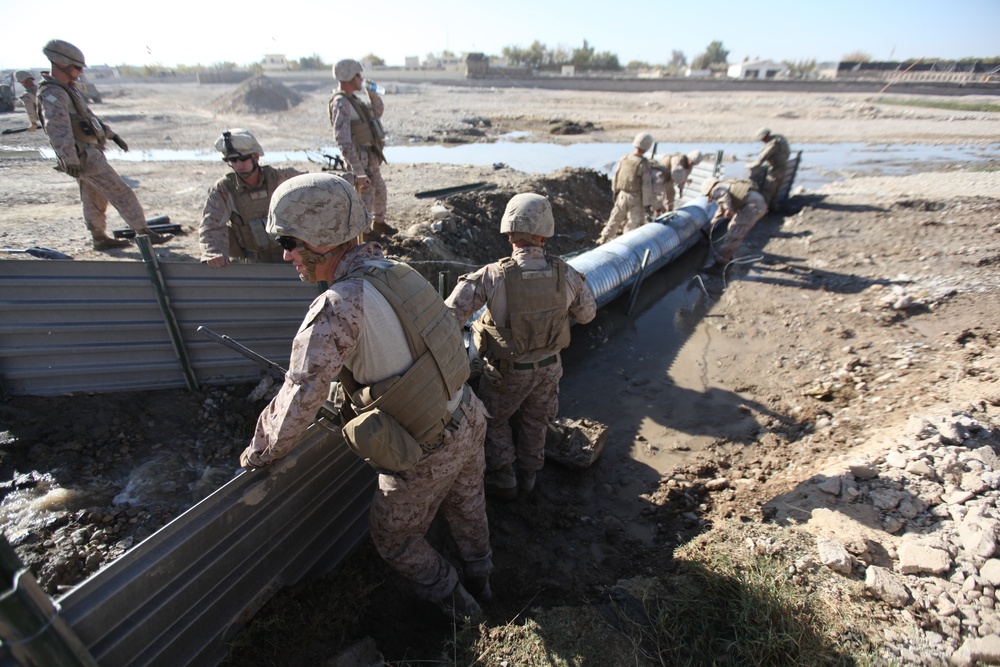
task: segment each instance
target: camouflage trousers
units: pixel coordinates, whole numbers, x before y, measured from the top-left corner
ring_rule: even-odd
[[[547,366],[525,370],[509,369],[505,374],[505,384],[501,387],[494,387],[483,376],[479,386],[479,394],[491,416],[486,433],[486,469],[493,472],[516,461],[521,471],[536,471],[544,467],[545,441],[548,424],[558,415],[559,383],[563,374],[561,360],[557,356],[557,361]],[[513,431],[509,420],[520,409],[516,448]]]
[[[727,263],[732,260],[746,235],[750,232],[758,220],[764,216],[768,210],[762,195],[756,191],[751,191],[747,197],[745,205],[738,211],[730,222],[727,232],[721,243],[713,250],[716,263]]]
[[[787,169],[783,168],[772,172],[768,170],[763,186],[763,194],[765,202],[769,208],[775,206],[780,188],[784,180]]]
[[[134,192],[108,163],[103,152],[96,148],[88,146],[85,150],[82,173],[78,181],[83,208],[83,216],[87,227],[95,239],[107,236],[107,217],[106,213],[109,202],[117,211],[130,228],[137,231],[144,230],[147,226],[144,211]]]
[[[677,194],[672,180],[668,180],[659,172],[654,172],[653,183],[653,187],[654,197],[657,204],[656,208],[668,211],[674,210],[675,199]]]
[[[371,536],[378,552],[391,567],[415,584],[417,594],[427,600],[438,601],[450,594],[459,580],[459,572],[427,540],[427,533],[438,511],[447,523],[461,559],[465,577],[486,577],[492,570],[492,551],[490,545],[484,491],[484,457],[483,444],[486,428],[486,411],[481,401],[473,394],[470,401],[462,406],[465,417],[455,431],[445,430],[443,445],[422,457],[414,467],[394,475],[380,475],[369,518]]]
[[[608,221],[603,229],[599,238],[599,243],[604,243],[613,239],[620,234],[637,229],[647,222],[641,194],[621,191],[616,196],[614,207]]]
[[[371,187],[361,192],[361,197],[372,216],[373,222],[384,222],[387,208],[387,189],[383,178],[381,174],[379,160],[374,151],[362,147],[359,152],[364,169],[371,182]]]

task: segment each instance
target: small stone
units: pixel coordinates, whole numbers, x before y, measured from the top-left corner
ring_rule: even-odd
[[[947,572],[952,567],[952,558],[945,550],[925,546],[911,542],[906,542],[899,547],[899,558],[900,570],[905,574],[916,574],[926,572],[936,574]]]
[[[865,585],[870,593],[894,607],[902,608],[908,604],[911,598],[910,592],[901,579],[895,575],[890,570],[877,566],[871,566],[866,569]]]
[[[1000,587],[1000,559],[990,558],[980,567],[979,576],[992,587],[996,588]]]

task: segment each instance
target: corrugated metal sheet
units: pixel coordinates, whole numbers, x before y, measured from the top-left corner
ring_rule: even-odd
[[[146,267],[142,262],[25,260],[0,260],[0,374],[5,390],[12,394],[51,395],[79,392],[104,392],[185,387],[184,373],[174,349]],[[288,265],[233,265],[217,271],[196,263],[160,263],[160,267],[187,354],[199,384],[258,379],[259,366],[197,333],[198,325],[232,337],[281,365],[287,365],[292,339],[311,300],[317,295],[317,286],[302,283]]]

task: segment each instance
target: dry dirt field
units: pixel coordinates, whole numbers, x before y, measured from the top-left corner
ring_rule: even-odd
[[[963,519],[999,536],[1000,464],[969,465],[965,453],[1000,446],[1000,114],[865,104],[865,96],[844,94],[594,93],[413,85],[387,96],[385,123],[392,144],[484,140],[513,130],[532,130],[534,142],[626,141],[643,129],[665,142],[746,142],[762,124],[798,143],[855,142],[979,145],[994,158],[984,167],[957,163],[933,172],[893,177],[855,176],[794,196],[786,213],[769,215],[756,225],[725,277],[695,278],[705,245],[650,280],[631,319],[614,303],[590,325],[576,328],[563,382],[562,415],[599,420],[611,427],[607,448],[595,466],[579,473],[549,465],[540,473],[538,492],[516,501],[489,505],[495,555],[494,602],[486,608],[488,627],[502,628],[552,609],[595,599],[620,580],[669,568],[674,551],[693,540],[734,550],[796,549],[802,584],[829,600],[860,603],[880,640],[886,664],[932,664],[990,662],[979,642],[1000,633],[993,610],[998,582],[980,570],[996,553],[945,538],[960,534]],[[556,204],[560,253],[592,246],[612,205],[608,179],[584,169],[529,175],[504,168],[428,165],[386,165],[390,223],[399,230],[386,249],[399,257],[485,263],[506,252],[496,227],[507,198],[520,190],[544,191]],[[29,487],[50,460],[107,479],[150,441],[164,438],[153,420],[154,404],[199,416],[206,397],[174,392],[164,397],[5,398],[0,407],[0,495]],[[185,84],[112,84],[96,109],[135,150],[168,149],[207,150],[224,127],[250,127],[267,151],[313,149],[330,143],[325,88],[301,89],[302,103],[287,111],[232,110],[232,87]],[[18,552],[55,594],[159,527],[188,497],[139,507],[71,507],[37,534],[12,536]],[[1,157],[0,244],[9,248],[45,245],[84,259],[137,260],[137,251],[89,251],[74,183],[39,158]],[[352,564],[375,583],[349,640],[370,636],[393,665],[435,658],[449,632],[367,548]],[[197,261],[196,225],[207,186],[225,171],[221,163],[115,162],[151,215],[167,214],[189,231],[156,250],[163,261]],[[246,405],[238,388],[213,390],[213,400],[233,407],[231,415],[210,425],[180,417],[169,433],[179,443],[199,443],[197,456],[212,467],[235,466],[245,428],[263,404]],[[331,639],[292,649],[278,645],[233,657],[232,664],[319,664],[344,646]],[[481,180],[497,183],[498,189],[440,200],[454,215],[444,229],[432,227],[431,201],[414,198],[416,192]],[[907,540],[950,554],[949,566],[932,573],[907,561]],[[910,591],[905,599],[861,583],[884,568]],[[556,119],[595,124],[600,130],[559,137],[546,132]],[[47,145],[42,133],[19,133],[0,139],[6,149]],[[848,557],[830,560],[818,537],[836,539]],[[884,499],[887,491],[915,496],[913,512]],[[920,482],[941,487],[925,494],[905,474],[928,467]],[[664,312],[659,296],[679,293],[676,312]],[[23,115],[5,114],[0,128],[21,126]],[[760,538],[762,525],[788,531]],[[109,440],[127,454],[105,454]]]

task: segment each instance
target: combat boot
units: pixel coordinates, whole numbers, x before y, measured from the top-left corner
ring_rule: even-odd
[[[470,619],[475,620],[483,618],[483,613],[482,609],[475,599],[462,584],[458,582],[452,592],[440,601],[439,600],[438,606],[445,615],[451,617],[453,616],[459,619]]]
[[[490,586],[489,575],[481,577],[470,577],[466,579],[465,586],[466,590],[477,600],[482,603],[489,603],[492,599],[492,592]]]
[[[506,465],[495,471],[486,471],[484,479],[485,494],[505,499],[513,499],[517,497],[517,480],[511,465]]]
[[[519,486],[522,491],[527,492],[531,492],[534,490],[536,482],[536,471],[520,471]]]
[[[93,249],[99,251],[107,251],[107,250],[127,247],[131,245],[129,240],[125,239],[115,239],[105,236],[101,236],[99,237],[94,237],[92,244]]]
[[[390,237],[396,234],[396,230],[384,222],[385,221],[374,221],[372,229],[374,233],[384,237]]]

